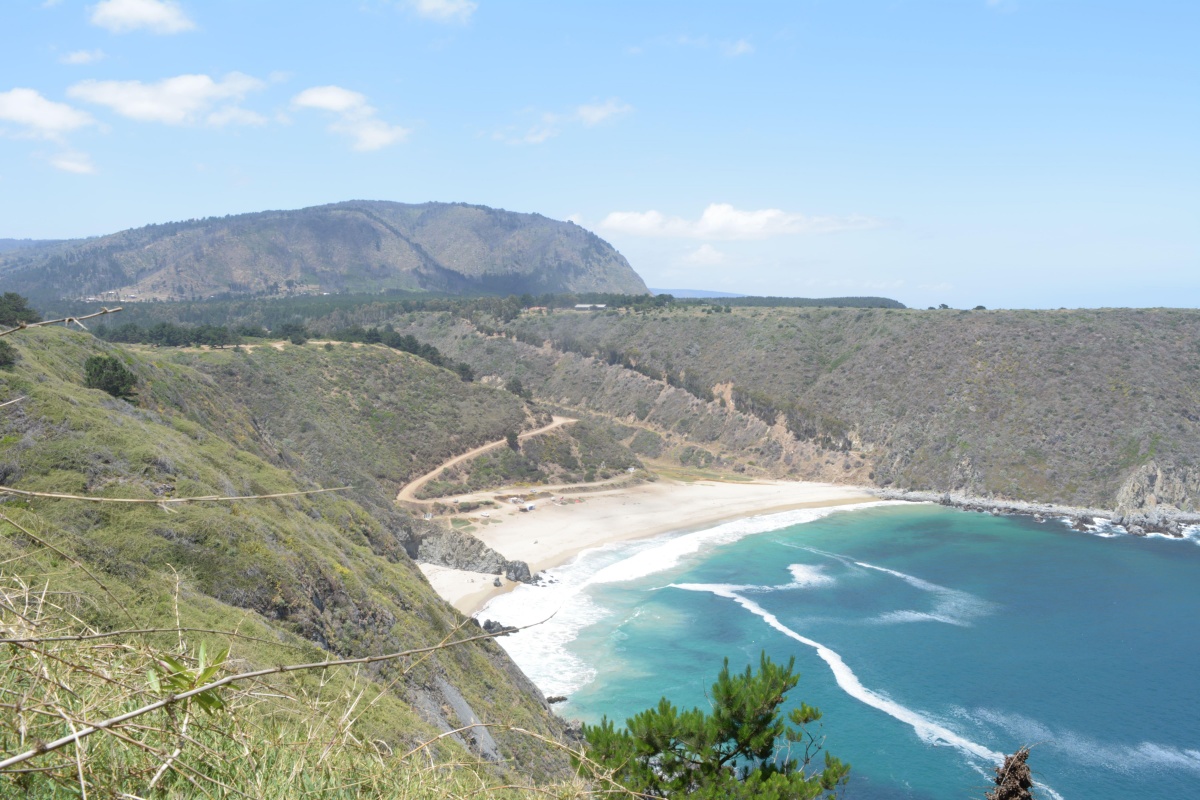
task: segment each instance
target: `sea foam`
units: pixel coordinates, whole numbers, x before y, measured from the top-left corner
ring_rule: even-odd
[[[820,658],[829,666],[839,687],[849,695],[859,701],[911,726],[919,738],[931,744],[944,743],[972,756],[996,764],[1001,762],[1004,756],[964,737],[944,726],[864,686],[838,653],[823,645],[798,633],[785,625],[773,614],[755,602],[724,586],[707,584],[672,584],[674,588],[692,591],[708,592],[734,601],[763,620],[772,628],[792,639],[815,649]]]
[[[543,572],[549,580],[533,585],[523,585],[506,594],[494,598],[474,616],[480,619],[496,619],[509,626],[537,625],[498,640],[526,675],[547,695],[569,695],[593,680],[596,669],[571,653],[568,647],[582,629],[603,619],[611,612],[597,605],[584,591],[588,586],[632,581],[671,569],[702,550],[729,544],[749,536],[814,521],[838,512],[901,504],[899,500],[874,502],[817,509],[802,509],[744,518],[699,531],[669,534],[647,540],[611,544],[583,551],[572,563]],[[819,567],[795,566],[792,588],[831,582],[832,578],[822,573]],[[737,587],[738,590],[772,590],[780,587]]]
[[[882,623],[898,623],[922,621],[936,621],[963,627],[969,627],[973,618],[985,615],[997,608],[996,604],[966,592],[939,585],[898,571],[864,562],[854,561],[856,566],[881,572],[897,578],[920,590],[933,594],[936,598],[934,610],[927,612],[908,610],[902,610],[886,613],[874,619]]]

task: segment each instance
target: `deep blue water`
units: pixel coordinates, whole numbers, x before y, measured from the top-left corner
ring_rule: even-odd
[[[502,642],[546,693],[570,695],[561,713],[593,722],[605,714],[620,721],[666,696],[679,706],[701,705],[725,657],[736,670],[757,662],[761,651],[782,662],[794,656],[802,679],[789,698],[821,707],[826,748],[853,766],[846,796],[852,800],[982,798],[995,755],[1033,744],[1030,764],[1043,789],[1038,796],[1099,799],[1200,797],[1200,548],[1196,537],[1183,541],[1073,532],[1059,522],[974,514],[926,505],[896,504],[835,513],[799,512],[732,523],[707,531],[596,550],[554,573],[557,585],[521,589],[495,602],[482,615],[520,624],[561,609],[551,622]]]

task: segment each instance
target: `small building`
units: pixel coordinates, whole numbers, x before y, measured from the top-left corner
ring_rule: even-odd
[[[525,512],[529,512],[534,511],[536,507],[535,503],[531,502],[526,502],[521,506],[520,511]]]
[[[573,310],[582,311],[598,311],[606,309],[606,304],[576,304]]]

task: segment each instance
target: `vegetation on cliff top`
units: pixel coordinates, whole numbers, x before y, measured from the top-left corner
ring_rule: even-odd
[[[344,485],[337,479],[372,474],[373,481],[402,481],[404,466],[384,460],[384,448],[407,437],[426,441],[417,458],[441,459],[474,436],[487,441],[525,419],[524,402],[500,390],[462,382],[455,374],[382,347],[295,348],[197,354],[126,351],[64,329],[38,328],[11,337],[21,359],[0,377],[0,402],[25,398],[0,412],[0,482],[19,491],[144,499],[145,505],[101,504],[28,497],[4,501],[0,510],[71,558],[67,561],[4,524],[0,561],[29,568],[71,615],[90,630],[184,627],[246,634],[254,639],[195,636],[212,654],[232,644],[234,660],[256,666],[401,651],[437,643],[463,625],[465,619],[437,597],[406,554],[416,523],[395,509],[375,514],[364,502],[388,509],[392,487],[248,502],[156,506],[159,500],[198,496],[265,495]],[[387,665],[301,677],[289,690],[341,697],[366,691],[354,735],[399,752],[476,719],[501,721],[555,738],[563,728],[496,644],[481,642],[434,654],[405,674]],[[455,734],[438,741],[439,758],[503,759],[517,775],[564,776],[565,756],[529,737],[497,730],[488,737]],[[137,404],[83,386],[85,361],[97,355],[115,358],[138,377]],[[425,410],[420,415],[388,414],[387,404],[390,400]],[[107,593],[82,585],[79,568],[101,578]],[[343,443],[338,425],[355,432],[359,423],[366,429]],[[305,418],[320,423],[315,430],[300,431]]]

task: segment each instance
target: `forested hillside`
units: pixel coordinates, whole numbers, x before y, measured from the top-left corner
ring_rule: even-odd
[[[696,307],[667,312],[526,314],[501,325],[505,338],[468,335],[469,324],[443,315],[406,315],[396,320],[483,374],[517,375],[540,396],[656,423],[659,428],[694,439],[718,458],[747,459],[773,474],[858,480],[880,486],[965,492],[977,495],[1143,511],[1160,506],[1194,511],[1200,503],[1200,313],[1187,310],[960,311],[948,310],[734,308],[728,314]],[[756,431],[747,443],[733,431]]]

